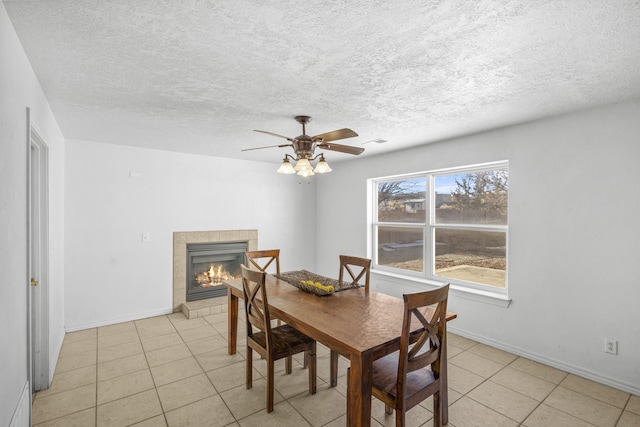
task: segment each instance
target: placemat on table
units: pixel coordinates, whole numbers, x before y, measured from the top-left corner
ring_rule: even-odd
[[[335,292],[336,292],[357,287],[348,282],[341,282],[335,279],[330,278],[313,273],[306,270],[296,271],[286,272],[279,275],[274,275],[275,277],[301,289],[306,291],[308,290],[303,287],[301,282],[305,282],[309,280],[320,283],[325,286],[333,286]]]

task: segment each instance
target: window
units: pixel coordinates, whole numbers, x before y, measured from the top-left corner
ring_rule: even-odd
[[[371,180],[373,195],[373,220],[370,228],[374,270],[388,271],[407,276],[444,281],[463,286],[506,294],[507,284],[508,167],[506,162],[461,168]]]

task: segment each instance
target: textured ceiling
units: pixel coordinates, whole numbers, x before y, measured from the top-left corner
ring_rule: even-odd
[[[340,143],[365,147],[368,155],[613,102],[640,97],[640,2],[636,0],[488,0],[466,1],[386,0],[234,1],[176,0],[20,0],[2,1],[66,138],[237,158],[278,162],[287,148],[243,152],[239,150],[287,142],[252,130],[259,129],[294,137],[302,132],[292,116],[303,114],[314,117],[306,129],[311,136],[347,126],[361,135]],[[350,159],[348,154],[327,152],[329,162]],[[384,144],[367,142],[379,138],[389,141]]]

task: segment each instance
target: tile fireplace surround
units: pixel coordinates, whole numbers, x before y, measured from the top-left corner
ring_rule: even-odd
[[[186,302],[186,272],[187,244],[196,243],[231,242],[237,242],[248,241],[248,250],[258,250],[258,230],[221,230],[219,231],[173,232],[173,312],[179,312],[183,311],[183,306]],[[189,302],[198,305],[207,304],[207,300]],[[222,300],[222,298],[212,298],[212,299]],[[225,296],[224,302],[225,304],[227,299]]]

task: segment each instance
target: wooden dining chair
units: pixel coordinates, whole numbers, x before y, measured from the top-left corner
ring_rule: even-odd
[[[271,327],[267,290],[265,284],[266,273],[250,269],[243,265],[241,266],[247,330],[246,379],[246,389],[252,388],[253,354],[254,350],[266,360],[267,366],[267,397],[266,404],[267,412],[272,412],[274,404],[274,361],[304,352],[309,360],[309,394],[316,394],[316,341],[287,324],[276,327]]]
[[[339,282],[349,282],[354,286],[364,286],[366,291],[369,291],[370,281],[370,271],[371,261],[370,259],[344,255],[339,255],[340,263]],[[345,279],[345,272],[349,273],[349,278]]]
[[[366,291],[369,291],[370,285],[370,270],[371,260],[367,258],[355,257],[356,256],[339,255],[340,260],[339,283],[345,281],[350,282],[353,286],[364,287]],[[337,384],[338,364],[339,356],[338,352],[331,350],[330,353],[330,387],[335,387]],[[347,276],[345,273],[346,271],[350,277],[345,280]]]
[[[446,339],[446,315],[449,286],[448,284],[440,288],[420,293],[403,295],[404,303],[404,312],[399,351],[374,361],[372,369],[372,394],[384,403],[387,415],[396,412],[396,427],[404,427],[406,412],[433,394],[433,426],[442,427],[442,416],[445,402],[440,397],[447,385],[441,374],[442,365],[446,363],[445,357]],[[429,306],[433,313],[424,315],[422,309]],[[411,331],[424,327],[419,333],[411,335]]]
[[[272,249],[268,250],[245,251],[245,265],[252,267],[262,272],[268,273],[271,268],[272,272],[275,265],[275,274],[280,274],[280,263],[279,259],[280,249]],[[287,375],[292,372],[292,357],[288,357],[285,366]],[[282,324],[281,320],[277,318],[277,326],[281,326]],[[304,365],[306,369],[307,364],[306,356]]]

